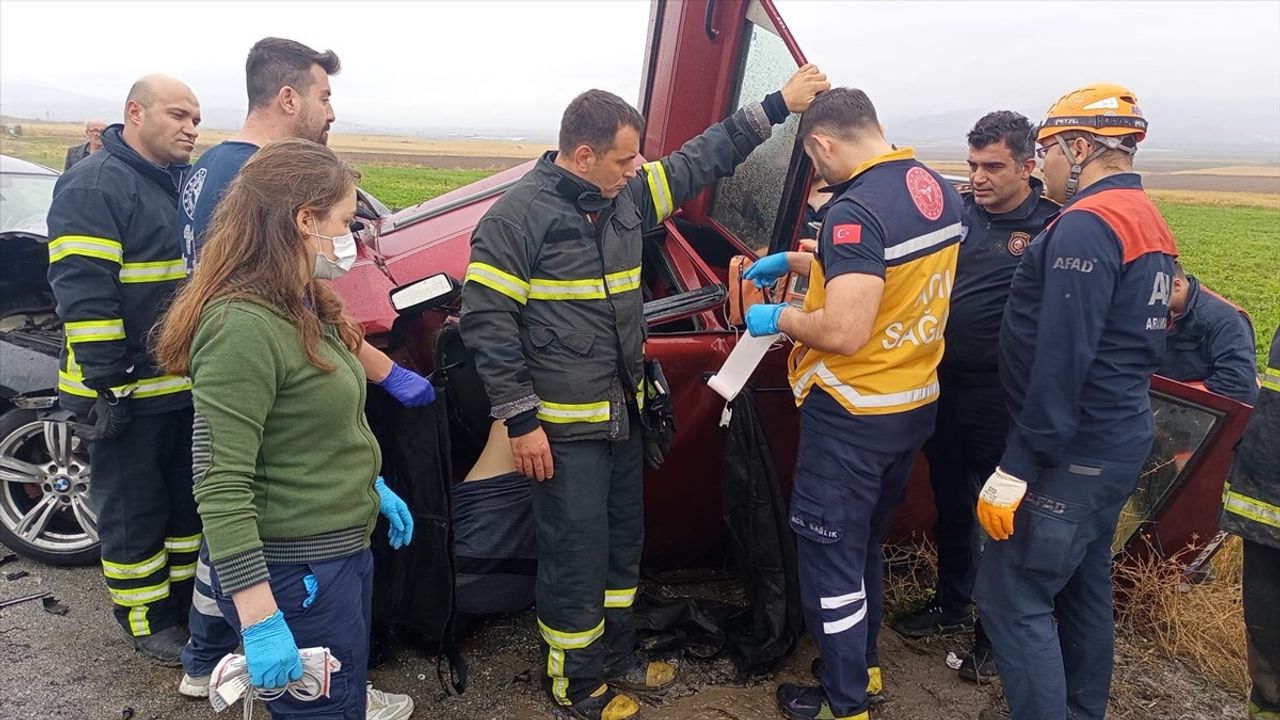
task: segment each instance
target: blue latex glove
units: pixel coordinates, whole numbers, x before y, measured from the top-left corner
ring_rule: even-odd
[[[390,526],[388,535],[391,547],[395,549],[399,549],[410,544],[413,535],[414,523],[413,518],[405,502],[387,487],[383,478],[379,476],[374,484],[380,498],[380,512],[389,522]]]
[[[757,304],[749,307],[746,316],[746,326],[751,336],[757,337],[775,334],[779,332],[778,325],[778,320],[782,312],[787,306],[786,304]]]
[[[781,277],[790,271],[788,252],[779,252],[761,258],[754,262],[743,274],[743,278],[751,281],[759,288],[771,286]]]
[[[242,635],[245,655],[251,682],[254,687],[270,689],[284,688],[289,682],[300,680],[303,675],[303,667],[296,643],[281,611],[277,610],[264,620],[243,629]]]
[[[435,390],[430,381],[426,378],[397,364],[393,363],[391,371],[378,385],[383,388],[405,407],[417,407],[429,405],[435,398]]]

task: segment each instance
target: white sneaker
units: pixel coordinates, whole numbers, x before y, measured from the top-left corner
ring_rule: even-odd
[[[188,674],[184,673],[178,689],[179,693],[185,696],[193,698],[207,698],[209,695],[210,675],[194,677]]]
[[[411,716],[414,709],[413,699],[407,695],[389,693],[374,689],[370,682],[367,686],[367,699],[366,720],[405,720]]]

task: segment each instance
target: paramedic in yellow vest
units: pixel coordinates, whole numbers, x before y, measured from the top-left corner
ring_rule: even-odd
[[[799,572],[805,617],[820,652],[813,669],[821,686],[782,685],[778,691],[778,707],[787,718],[867,719],[870,698],[882,688],[876,641],[883,613],[882,539],[893,511],[902,498],[914,455],[933,430],[938,387],[936,369],[943,355],[943,337],[961,233],[962,199],[946,181],[916,160],[912,148],[894,149],[886,140],[871,101],[860,89],[837,88],[819,96],[802,118],[798,132],[805,151],[834,197],[823,223],[816,253],[779,253],[759,260],[745,277],[767,283],[789,270],[810,276],[809,288],[803,310],[784,305],[755,305],[748,311],[747,326],[754,337],[781,332],[795,342],[788,374],[800,412],[800,439],[789,521],[798,537]]]

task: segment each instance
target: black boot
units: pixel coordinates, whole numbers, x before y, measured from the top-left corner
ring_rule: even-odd
[[[136,649],[161,665],[175,667],[180,665],[180,655],[189,638],[189,633],[186,627],[179,625],[175,625],[145,636],[131,638]]]
[[[897,616],[891,623],[892,629],[909,638],[921,638],[973,631],[975,618],[973,605],[968,603],[957,605],[945,604],[935,597],[918,610]]]
[[[869,720],[869,713],[866,707],[856,710],[832,708],[823,687],[803,686],[788,683],[780,686],[777,691],[777,701],[779,710],[790,720]]]
[[[972,682],[980,684],[993,681],[999,677],[999,672],[989,639],[983,629],[980,618],[975,624],[975,642],[970,652],[963,660],[958,672],[960,678]]]
[[[869,680],[866,691],[868,701],[873,707],[884,699],[882,674],[880,666],[869,666],[868,671]],[[825,664],[822,658],[818,657],[811,662],[811,674],[818,682],[822,682],[822,675],[825,668]]]

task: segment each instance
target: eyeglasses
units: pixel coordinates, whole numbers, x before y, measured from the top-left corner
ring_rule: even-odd
[[[1051,149],[1057,147],[1057,144],[1052,144],[1050,145],[1040,146],[1036,148],[1035,153],[1037,158],[1044,160]]]

